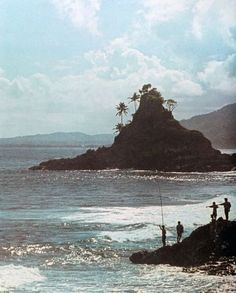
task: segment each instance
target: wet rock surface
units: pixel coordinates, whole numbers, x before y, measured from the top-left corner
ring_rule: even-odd
[[[219,276],[232,275],[236,275],[236,258],[234,257],[228,258],[224,257],[226,258],[221,258],[217,261],[210,261],[203,265],[195,267],[187,267],[183,268],[183,272],[190,273],[202,273],[210,275]]]
[[[224,275],[228,274],[235,275],[236,245],[236,221],[226,221],[221,218],[217,220],[216,231],[213,228],[211,223],[200,227],[195,230],[180,243],[169,246],[162,247],[154,251],[140,251],[131,255],[130,258],[131,262],[138,264],[167,264],[175,266],[181,266],[185,268],[184,271],[191,272],[204,271],[212,275]]]

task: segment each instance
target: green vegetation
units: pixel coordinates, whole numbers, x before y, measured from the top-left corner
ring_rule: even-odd
[[[122,123],[118,123],[118,125],[117,123],[113,129],[114,131],[115,129],[115,133],[120,133],[122,129],[124,126]]]
[[[144,84],[141,90],[139,90],[140,94],[142,95],[148,93],[149,91],[152,87],[152,85],[150,84]]]
[[[141,100],[140,99],[140,95],[139,95],[135,92],[132,97],[127,98],[131,100],[129,101],[134,103],[134,108],[136,113],[137,107],[137,101]]]
[[[136,113],[137,109],[137,104],[140,100],[140,99],[146,95],[150,96],[151,98],[159,100],[159,102],[163,105],[165,105],[168,111],[171,112],[176,108],[177,104],[177,102],[173,99],[169,99],[165,100],[162,96],[160,92],[155,88],[152,88],[152,86],[149,82],[149,84],[144,84],[140,90],[139,88],[139,94],[135,93],[130,97],[128,97],[129,101],[134,103],[134,109],[135,111],[133,115],[132,113],[132,116]],[[121,118],[121,122],[116,125],[114,129],[116,133],[119,133],[125,125],[124,126],[123,119],[123,115],[127,115],[128,111],[128,107],[126,106],[124,102],[120,102],[116,107],[117,112],[118,111],[116,115],[120,116]]]
[[[177,106],[177,102],[176,101],[172,99],[169,99],[165,101],[168,111],[172,112],[176,107]]]
[[[124,102],[120,102],[119,105],[116,106],[117,112],[116,116],[117,115],[121,117],[121,123],[123,126],[123,115],[127,115],[128,111],[128,107],[126,106]]]

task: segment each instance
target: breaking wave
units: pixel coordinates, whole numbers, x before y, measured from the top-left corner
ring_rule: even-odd
[[[15,265],[12,264],[8,265],[0,266],[0,292],[6,292],[6,291],[22,287],[26,285],[28,285],[34,282],[41,282],[45,280],[46,278],[40,274],[40,272],[38,268],[32,268],[19,265]]]

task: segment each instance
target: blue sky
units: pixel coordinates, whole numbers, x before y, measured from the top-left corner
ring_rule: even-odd
[[[188,118],[194,115],[209,112],[236,101],[236,0],[218,0],[53,0],[0,0],[0,137],[7,137],[59,131],[81,131],[92,134],[99,133],[111,133],[119,118],[115,116],[115,107],[120,101],[124,101],[145,83],[150,83],[160,91],[165,98],[173,98],[179,102],[174,114],[177,119]],[[130,103],[130,114],[134,111]]]

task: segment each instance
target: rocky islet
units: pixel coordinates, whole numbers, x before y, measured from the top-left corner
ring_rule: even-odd
[[[189,130],[180,125],[178,121],[174,119],[172,112],[163,106],[163,100],[159,96],[154,94],[150,91],[141,96],[140,103],[138,110],[134,113],[132,121],[121,129],[120,133],[115,137],[114,142],[110,147],[101,147],[96,150],[89,150],[85,153],[74,158],[67,158],[51,160],[44,162],[29,169],[34,170],[94,170],[114,168],[125,169],[133,168],[134,169],[169,171],[198,171],[202,172],[209,171],[230,171],[235,165],[235,158],[230,155],[223,154],[213,148],[210,141],[202,135],[199,131]]]

